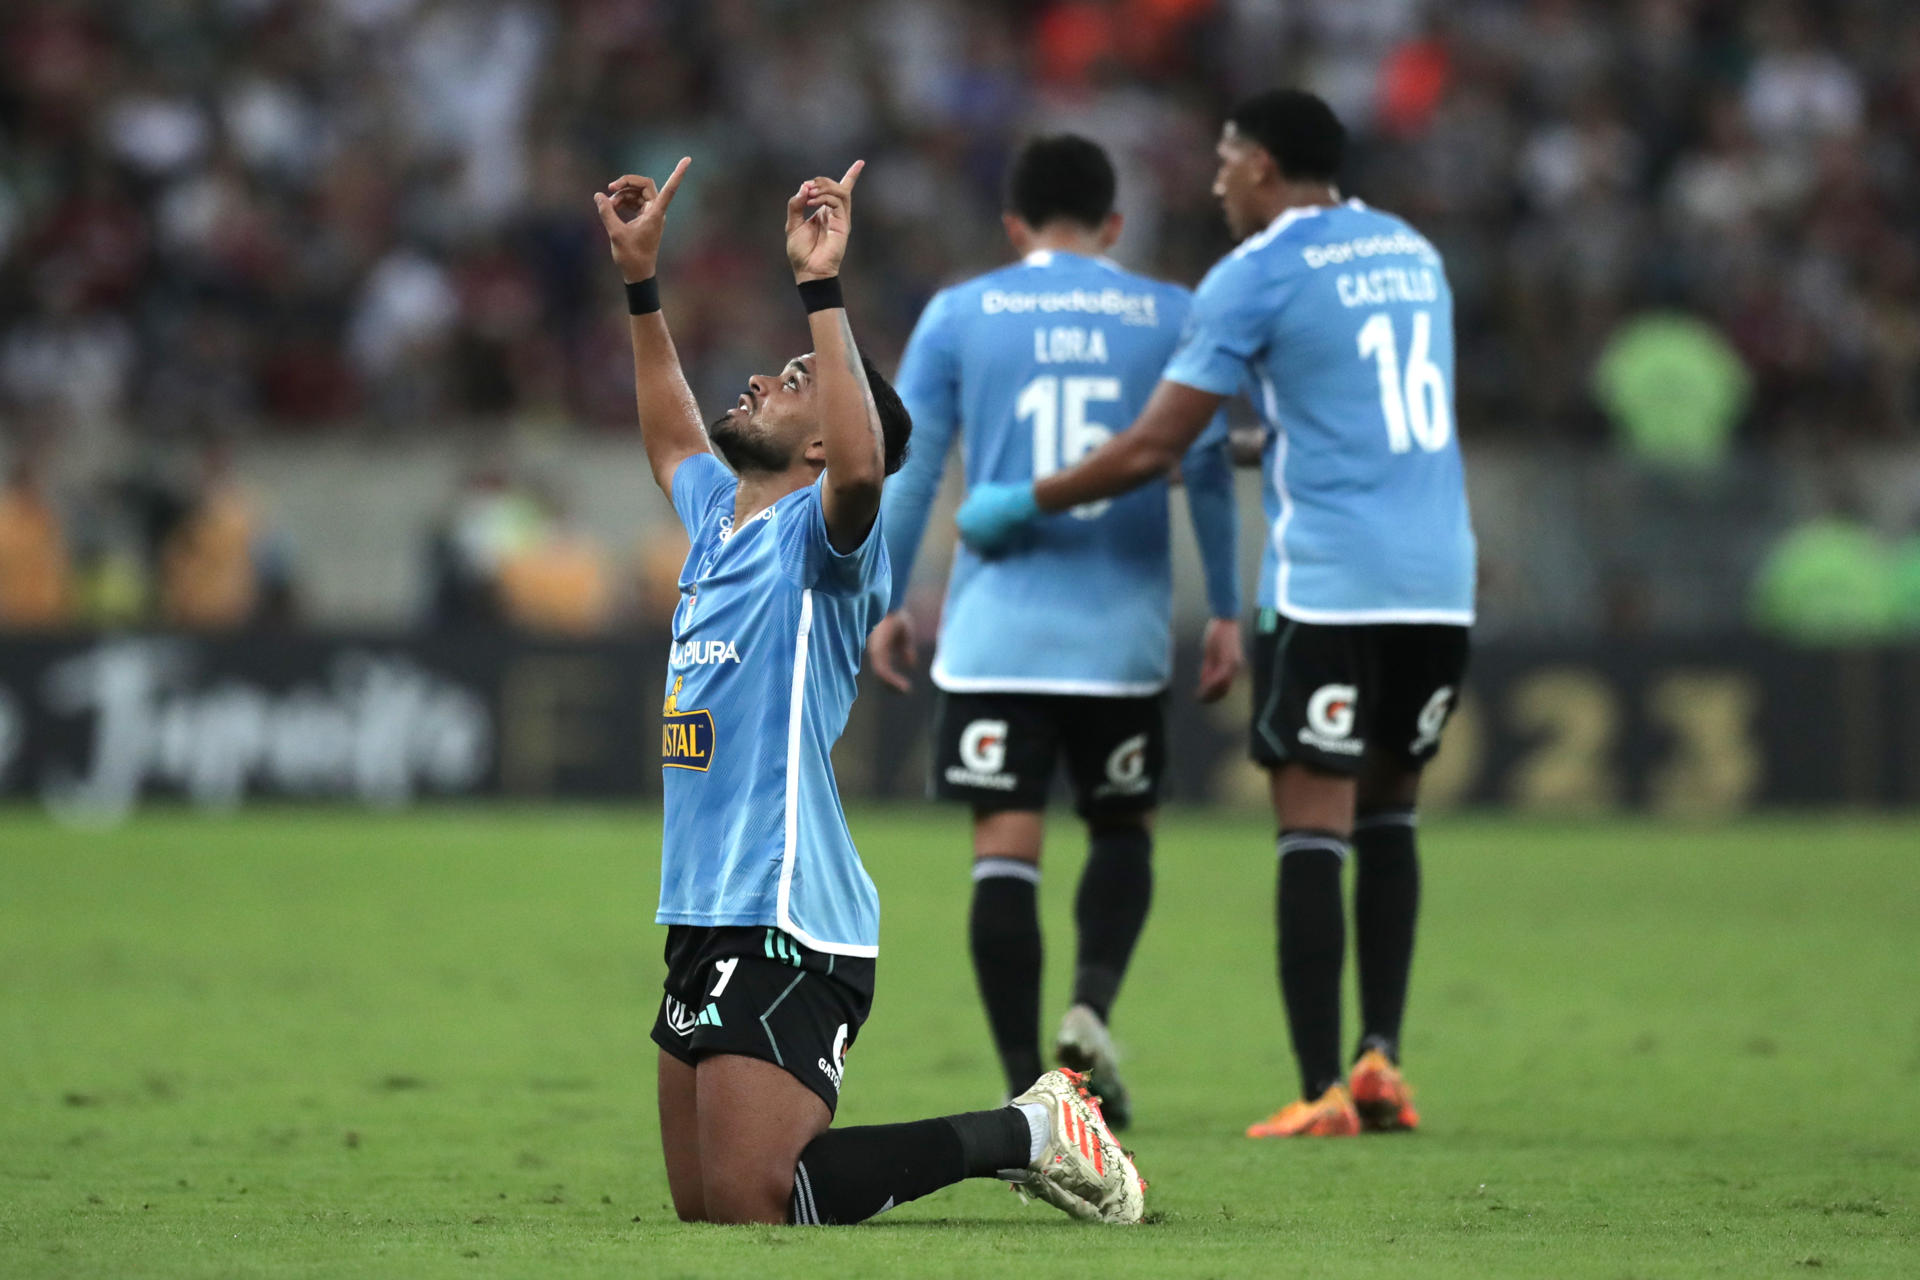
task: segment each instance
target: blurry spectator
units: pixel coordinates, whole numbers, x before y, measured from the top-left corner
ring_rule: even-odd
[[[441,628],[498,624],[504,617],[499,589],[501,569],[508,560],[532,548],[540,534],[541,516],[537,503],[514,482],[504,464],[491,460],[474,469],[463,479],[462,488],[431,532],[425,549],[430,592],[427,610],[428,625]]]
[[[1788,531],[1766,555],[1753,588],[1753,620],[1763,629],[1801,644],[1840,644],[1873,642],[1890,635],[1894,620],[1892,564],[1887,547],[1869,526],[1847,515],[1835,514],[1812,519]]]
[[[1815,138],[1850,135],[1857,130],[1864,118],[1864,92],[1853,70],[1830,49],[1817,46],[1805,15],[1793,4],[1770,0],[1757,6],[1753,24],[1759,48],[1747,80],[1745,99],[1746,111],[1757,133],[1769,143],[1786,144]]]
[[[385,256],[367,277],[348,335],[355,363],[374,394],[376,410],[389,419],[412,418],[417,426],[435,413],[441,389],[432,377],[458,315],[458,297],[443,268],[428,255],[404,247]]]
[[[75,621],[91,627],[121,627],[139,625],[147,616],[149,585],[138,514],[127,500],[131,488],[102,475],[88,488],[76,505],[71,526],[74,569]]]
[[[1920,637],[1920,531],[1909,536],[1893,548],[1890,558],[1890,591],[1894,626],[1908,637]]]
[[[160,616],[167,624],[194,629],[231,629],[255,622],[260,598],[260,582],[256,558],[260,528],[257,506],[233,473],[231,451],[224,444],[208,447],[203,454],[199,487],[186,514],[162,546],[160,556]]]
[[[861,152],[873,161],[867,229],[849,284],[872,310],[875,356],[890,360],[925,299],[946,280],[997,262],[998,172],[1024,133],[1070,127],[1108,141],[1124,173],[1127,262],[1190,282],[1226,247],[1208,186],[1207,141],[1231,100],[1284,81],[1325,93],[1354,130],[1349,190],[1409,216],[1445,249],[1459,302],[1459,414],[1478,436],[1580,436],[1596,426],[1581,380],[1624,316],[1669,307],[1710,319],[1738,348],[1757,382],[1747,433],[1761,441],[1920,433],[1920,245],[1920,11],[1897,0],[1448,0],[850,0],[663,3],[653,0],[263,0],[161,6],[76,0],[8,0],[0,19],[0,409],[55,407],[78,425],[166,437],[241,421],[318,430],[369,413],[401,430],[471,415],[627,426],[631,369],[585,193],[618,172],[661,172],[683,153],[697,156],[671,246],[676,335],[692,386],[703,395],[733,387],[785,323],[752,300],[780,254],[773,213],[797,180]]]
[[[581,636],[597,634],[607,626],[611,612],[610,585],[602,551],[596,541],[570,524],[564,508],[550,492],[543,502],[545,523],[529,545],[507,556],[499,569],[499,592],[504,614],[509,624],[539,633]]]
[[[1651,466],[1670,471],[1708,471],[1725,461],[1734,429],[1751,396],[1751,378],[1736,350],[1710,325],[1693,316],[1674,313],[1646,313],[1624,324],[1609,341],[1594,372],[1594,390],[1632,454]]]
[[[69,622],[73,613],[68,552],[58,513],[47,491],[40,449],[29,446],[13,464],[4,490],[0,490],[0,630],[14,631],[56,628]]]
[[[679,579],[689,551],[688,540],[681,525],[675,521],[664,523],[649,531],[636,542],[632,560],[637,620],[649,627],[670,627],[673,614],[680,601]]]

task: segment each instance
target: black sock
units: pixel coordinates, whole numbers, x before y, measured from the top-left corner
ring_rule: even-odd
[[[1039,1022],[1042,946],[1037,904],[1038,868],[1031,862],[1007,857],[984,857],[974,862],[974,887],[969,926],[973,966],[995,1044],[1012,1096],[1023,1092],[1041,1073]]]
[[[1153,886],[1151,833],[1138,825],[1094,829],[1090,834],[1089,856],[1076,893],[1075,907],[1078,941],[1073,1003],[1088,1005],[1106,1022],[1148,914]]]
[[[1030,1148],[1030,1129],[1025,1115],[1014,1107],[899,1124],[829,1129],[805,1146],[796,1165],[788,1220],[799,1225],[854,1224],[968,1177],[990,1176],[1002,1169],[1026,1167]]]
[[[1280,834],[1277,901],[1279,977],[1294,1050],[1301,1072],[1304,1097],[1312,1101],[1340,1079],[1341,974],[1346,941],[1340,871],[1348,845],[1344,838],[1330,831],[1286,830]]]
[[[1377,1046],[1397,1063],[1400,1035],[1414,943],[1420,893],[1420,872],[1416,849],[1416,814],[1412,808],[1373,811],[1357,818],[1353,841],[1356,858],[1355,918],[1362,1035],[1360,1053]]]

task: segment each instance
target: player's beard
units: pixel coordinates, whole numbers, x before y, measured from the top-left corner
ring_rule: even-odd
[[[708,427],[709,436],[723,459],[736,474],[751,472],[773,473],[785,470],[790,460],[776,443],[757,430],[751,419],[727,413],[716,420]]]

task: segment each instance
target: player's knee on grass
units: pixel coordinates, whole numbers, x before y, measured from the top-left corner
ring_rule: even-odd
[[[658,1106],[663,1154],[671,1196],[677,1216],[683,1221],[704,1220],[703,1190],[700,1169],[697,1103],[697,1079],[693,1067],[662,1049],[658,1055]]]
[[[784,1224],[788,1222],[794,1174],[791,1162],[783,1169],[775,1168],[756,1153],[744,1152],[716,1167],[711,1161],[703,1166],[704,1221],[720,1224]]]
[[[803,1148],[830,1124],[831,1115],[822,1099],[794,1076],[773,1063],[731,1054],[704,1057],[699,1066],[700,1161],[705,1220],[716,1223],[786,1223],[796,1163]]]

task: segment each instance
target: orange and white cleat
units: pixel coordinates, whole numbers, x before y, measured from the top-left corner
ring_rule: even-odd
[[[1420,1118],[1412,1103],[1412,1091],[1396,1066],[1382,1050],[1374,1048],[1366,1051],[1354,1064],[1348,1079],[1352,1100],[1365,1130],[1373,1132],[1413,1131],[1419,1126]]]
[[[1248,1127],[1246,1134],[1249,1138],[1354,1136],[1360,1132],[1360,1117],[1344,1086],[1335,1083],[1314,1101],[1300,1100],[1290,1103],[1267,1118]]]
[[[1117,1143],[1082,1075],[1065,1069],[1047,1072],[1027,1091],[1014,1100],[1014,1105],[1037,1104],[1047,1109],[1047,1134],[1040,1155],[1025,1169],[999,1172],[1024,1195],[1042,1199],[1080,1220],[1116,1224],[1138,1224],[1143,1216],[1146,1185],[1129,1155]]]

